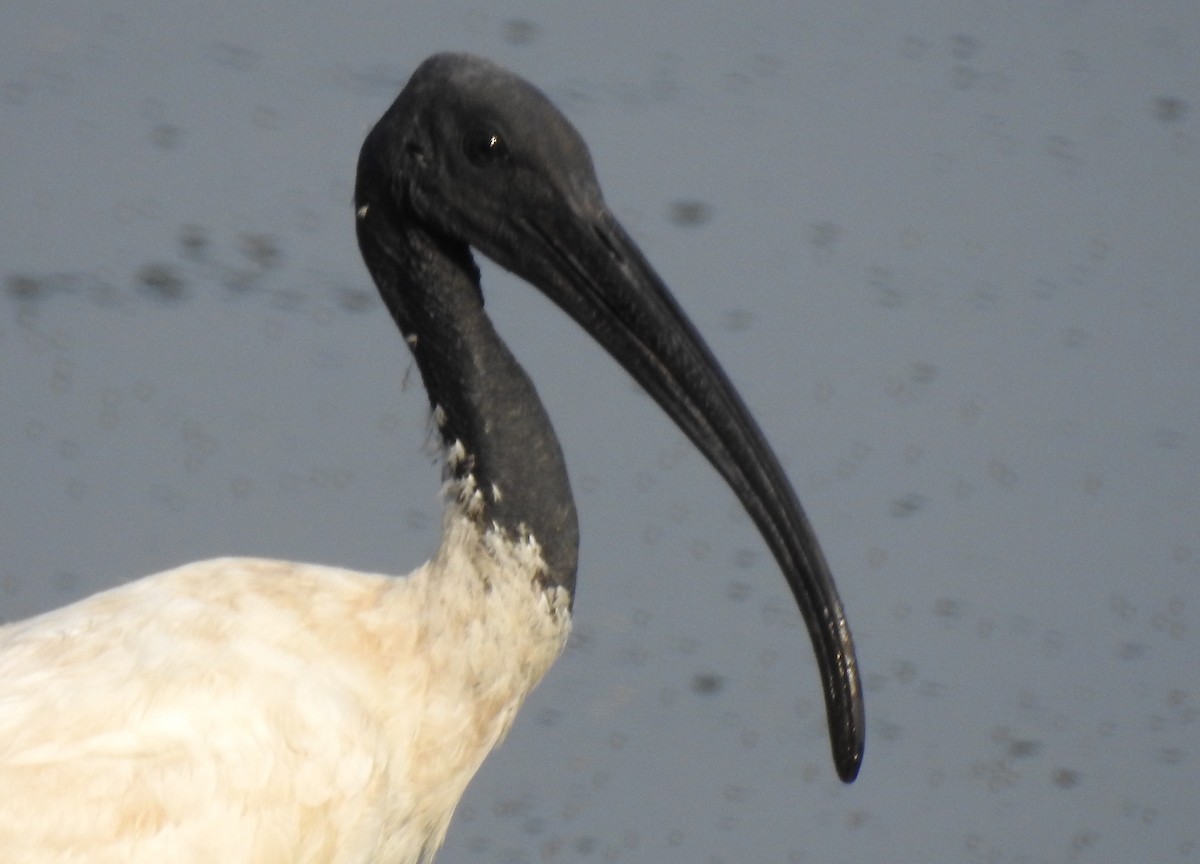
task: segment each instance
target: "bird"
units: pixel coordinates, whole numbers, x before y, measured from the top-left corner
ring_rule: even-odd
[[[793,592],[815,650],[836,770],[845,783],[855,780],[863,757],[865,720],[855,647],[828,564],[786,474],[740,396],[679,304],[604,201],[588,148],[578,132],[545,94],[514,73],[478,56],[442,52],[423,61],[360,146],[354,192],[354,220],[360,253],[419,370],[430,403],[431,433],[442,455],[444,511],[440,542],[432,557],[405,577],[260,558],[214,558],[130,581],[59,609],[0,628],[0,849],[5,860],[39,864],[74,862],[304,862],[308,864],[415,864],[433,859],[469,780],[509,729],[521,704],[563,650],[573,620],[580,531],[563,452],[533,384],[486,314],[476,252],[527,281],[565,311],[640,384],[724,478],[756,525]]]

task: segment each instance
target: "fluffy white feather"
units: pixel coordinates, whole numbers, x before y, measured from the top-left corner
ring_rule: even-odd
[[[25,864],[129,862],[294,862],[298,864],[405,864],[427,859],[441,843],[456,803],[483,759],[507,731],[520,704],[562,650],[570,623],[565,592],[546,593],[534,583],[540,560],[536,546],[482,533],[452,506],[438,555],[406,578],[280,561],[228,558],[199,562],[132,582],[39,617],[0,628],[0,858]]]

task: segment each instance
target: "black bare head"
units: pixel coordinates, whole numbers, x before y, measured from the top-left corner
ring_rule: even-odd
[[[565,117],[532,85],[487,61],[464,55],[437,55],[424,62],[366,140],[361,151],[355,197],[360,248],[383,297],[412,346],[432,401],[448,415],[442,430],[448,444],[464,443],[475,478],[499,483],[502,495],[485,501],[490,519],[504,527],[528,531],[556,556],[551,581],[574,588],[574,512],[558,445],[534,391],[483,315],[478,275],[468,247],[473,247],[532,283],[565,310],[645,388],[729,483],[767,542],[792,590],[811,637],[821,673],[835,764],[843,780],[854,780],[861,762],[864,738],[862,698],[853,643],[832,577],[812,530],[779,463],[731,383],[651,266],[605,206],[586,145]]]
[[[438,54],[428,59],[417,68],[407,86],[367,139],[360,158],[356,206],[366,205],[382,184],[362,182],[364,172],[386,182],[388,196],[409,211],[409,216],[445,237],[467,242],[504,266],[524,275],[521,263],[535,253],[526,243],[521,225],[541,225],[552,231],[557,221],[581,214],[594,218],[604,207],[588,148],[576,130],[547,97],[523,79],[484,59],[460,54]]]

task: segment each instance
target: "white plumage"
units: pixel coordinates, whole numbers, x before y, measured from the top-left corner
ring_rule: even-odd
[[[422,861],[440,845],[456,803],[486,754],[507,731],[522,700],[558,656],[570,627],[566,599],[534,588],[537,549],[481,534],[454,504],[439,555],[404,579],[307,564],[247,558],[213,559],[147,577],[0,630],[0,860],[22,864],[134,862],[277,862],[351,864]]]

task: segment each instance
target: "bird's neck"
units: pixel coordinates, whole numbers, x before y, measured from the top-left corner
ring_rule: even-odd
[[[544,408],[528,376],[499,337],[484,310],[478,271],[467,246],[435,235],[401,217],[391,206],[358,202],[358,239],[366,264],[414,356],[422,376],[446,454],[446,473],[466,513],[479,521],[482,531],[500,531],[512,541],[537,543],[546,569],[539,577],[547,588],[564,588],[573,595],[578,549],[577,517],[561,450]]]

